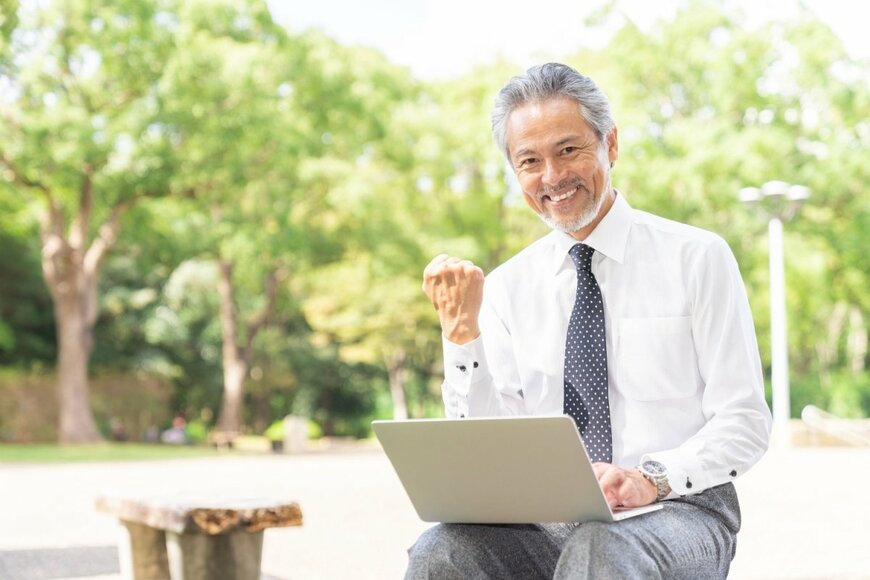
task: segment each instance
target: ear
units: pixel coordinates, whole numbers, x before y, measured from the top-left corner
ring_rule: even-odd
[[[607,137],[608,156],[611,166],[618,158],[618,131],[616,126],[614,126],[609,133]]]

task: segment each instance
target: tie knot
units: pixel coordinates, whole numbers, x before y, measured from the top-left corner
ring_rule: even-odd
[[[595,249],[587,245],[578,243],[570,249],[569,254],[574,262],[578,271],[582,270],[591,271],[591,259]]]

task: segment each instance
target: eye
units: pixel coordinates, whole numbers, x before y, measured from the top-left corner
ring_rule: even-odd
[[[565,155],[569,155],[577,152],[581,149],[580,148],[573,146],[568,146],[562,149],[562,153]]]
[[[520,159],[516,164],[516,167],[519,168],[527,167],[536,163],[538,159],[530,157]]]

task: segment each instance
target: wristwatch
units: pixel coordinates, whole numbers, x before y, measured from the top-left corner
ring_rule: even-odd
[[[670,493],[670,486],[668,480],[668,472],[666,467],[660,462],[653,460],[648,460],[641,463],[637,468],[644,477],[656,486],[657,492],[656,501],[660,501]]]

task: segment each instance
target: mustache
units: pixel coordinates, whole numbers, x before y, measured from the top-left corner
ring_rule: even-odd
[[[579,186],[588,191],[588,188],[584,180],[578,177],[573,177],[551,186],[544,186],[539,192],[538,197],[539,199],[557,192],[568,189],[572,189]]]

